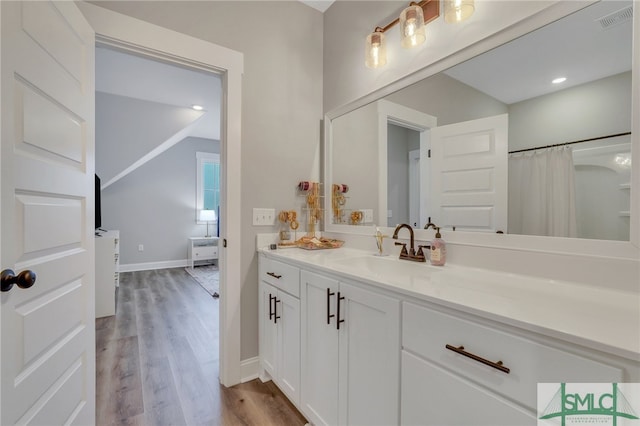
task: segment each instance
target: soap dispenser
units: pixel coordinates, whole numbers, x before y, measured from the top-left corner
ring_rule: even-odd
[[[446,244],[442,238],[441,239],[440,229],[441,228],[437,227],[435,237],[431,242],[430,257],[430,263],[435,266],[443,266],[446,261]]]

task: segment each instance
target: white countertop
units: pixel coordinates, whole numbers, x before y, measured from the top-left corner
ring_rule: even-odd
[[[265,249],[259,250],[270,258],[287,261],[303,267],[323,270],[345,278],[361,281],[433,303],[470,313],[503,323],[640,362],[640,294],[568,282],[452,265],[437,267],[422,263],[400,260],[393,256],[377,257],[371,252],[347,248],[312,251],[294,248],[273,250]]]

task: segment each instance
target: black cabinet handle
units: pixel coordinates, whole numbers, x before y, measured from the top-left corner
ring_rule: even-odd
[[[281,301],[282,300],[278,300],[275,296],[274,299],[274,324],[277,324],[277,319],[280,319],[281,317],[277,315],[277,303],[280,303]]]
[[[275,296],[272,296],[270,293],[269,296],[269,320],[273,319],[274,314],[275,315],[273,311],[272,302],[275,298]]]
[[[335,317],[335,315],[331,314],[330,313],[330,297],[336,294],[333,292],[331,292],[330,288],[327,288],[327,323],[329,326],[331,317]]]
[[[340,319],[340,301],[345,299],[345,297],[342,297],[340,292],[338,292],[337,295],[337,321],[336,321],[338,331],[340,328],[340,323],[345,322],[345,320],[344,319]]]
[[[273,272],[267,272],[267,275],[271,276],[277,279],[280,279],[282,276],[283,275],[279,275]]]
[[[511,373],[510,372],[510,368],[504,366],[502,361],[495,362],[491,361],[469,352],[465,351],[464,346],[455,347],[446,343],[445,348],[484,364],[499,370],[507,374]]]

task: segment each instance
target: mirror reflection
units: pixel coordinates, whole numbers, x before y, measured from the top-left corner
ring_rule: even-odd
[[[629,241],[631,152],[632,2],[607,1],[597,3],[522,37],[381,99],[336,118],[331,123],[332,142],[329,179],[334,188],[332,200],[332,224],[395,226],[403,222],[421,228],[430,221],[445,229]]]

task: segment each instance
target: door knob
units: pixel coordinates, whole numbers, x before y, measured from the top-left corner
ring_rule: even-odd
[[[9,269],[5,269],[0,273],[1,291],[4,292],[10,291],[14,284],[23,289],[27,289],[34,285],[36,278],[36,273],[30,270],[25,270],[16,275],[13,270]]]

